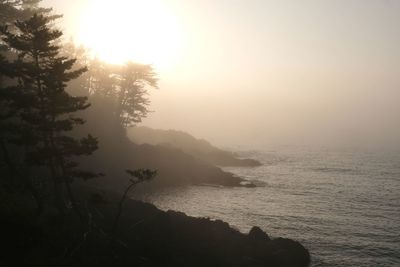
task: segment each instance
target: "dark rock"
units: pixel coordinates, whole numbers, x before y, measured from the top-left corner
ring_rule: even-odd
[[[77,188],[77,197],[80,203],[86,203],[86,212],[91,215],[92,224],[89,230],[81,224],[78,218],[72,213],[67,213],[63,221],[42,223],[35,225],[32,220],[16,218],[17,224],[11,223],[0,225],[4,239],[3,245],[8,245],[7,253],[2,255],[0,250],[0,265],[6,266],[154,266],[201,267],[205,266],[300,267],[308,267],[310,263],[310,256],[307,250],[298,242],[288,239],[270,239],[267,234],[258,227],[253,227],[248,234],[244,234],[232,228],[225,221],[191,217],[181,212],[159,210],[154,205],[128,199],[124,203],[123,211],[116,231],[110,230],[115,218],[117,203],[121,197],[107,192],[107,206],[101,201],[86,201],[93,197],[92,189]]]
[[[210,164],[220,166],[231,166],[252,167],[261,166],[262,164],[256,160],[252,159],[240,159],[237,154],[215,147],[206,140],[198,139],[187,133],[181,131],[171,130],[166,130],[154,129],[146,127],[134,127],[129,130],[128,135],[132,141],[138,144],[149,144],[178,149],[187,154],[192,156],[197,159]]]
[[[270,239],[267,233],[266,233],[259,228],[260,227],[254,226],[250,231],[248,235],[248,237],[250,240],[257,241],[265,241],[265,240],[269,241]]]
[[[282,238],[278,238],[272,241],[272,248],[271,248],[273,252],[271,256],[275,265],[279,266],[309,266],[311,261],[309,252],[298,242],[290,239]]]

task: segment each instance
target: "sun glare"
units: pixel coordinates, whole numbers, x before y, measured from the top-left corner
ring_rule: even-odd
[[[177,21],[171,9],[160,0],[115,0],[111,1],[95,0],[88,0],[85,6],[80,19],[80,29],[76,36],[77,42],[89,48],[94,55],[103,60],[115,64],[120,64],[130,60],[148,64],[152,64],[157,68],[168,68],[178,61],[179,53],[181,46],[181,36]]]

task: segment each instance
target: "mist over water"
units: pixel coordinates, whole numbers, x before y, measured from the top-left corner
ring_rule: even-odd
[[[182,211],[190,215],[207,217],[224,220],[243,232],[247,232],[253,225],[258,225],[272,237],[281,236],[298,240],[308,248],[312,255],[312,266],[400,266],[400,244],[398,240],[400,229],[400,153],[396,152],[341,150],[314,149],[282,147],[274,151],[246,152],[240,155],[260,160],[265,165],[255,168],[226,168],[226,170],[264,186],[253,188],[228,188],[204,186],[194,186],[164,190],[153,194],[142,195],[138,197],[154,203],[157,207]]]
[[[400,266],[400,0],[297,1],[169,0],[2,0],[0,7],[0,218],[5,218],[0,230],[5,249],[0,250],[0,266],[65,266],[69,265],[164,266],[308,266],[310,252],[313,266]],[[271,240],[256,227],[247,237],[229,228],[225,223],[187,217],[180,212],[192,216],[223,220],[244,234],[257,225],[273,238],[283,237],[291,240]],[[155,204],[158,208],[179,212],[163,212],[146,203],[129,200],[129,196]]]

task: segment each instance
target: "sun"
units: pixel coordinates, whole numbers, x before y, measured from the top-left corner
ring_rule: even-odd
[[[157,68],[166,68],[176,63],[179,59],[179,52],[181,51],[182,41],[179,25],[171,9],[162,0],[115,0],[111,1],[99,0],[87,0],[85,7],[79,19],[79,30],[76,35],[76,39],[77,43],[82,44],[90,50],[94,55],[103,60],[115,64],[121,64],[127,61],[134,61],[148,64],[152,64]]]

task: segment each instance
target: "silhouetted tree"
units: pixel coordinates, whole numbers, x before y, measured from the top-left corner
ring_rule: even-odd
[[[35,186],[29,171],[28,165],[24,164],[21,160],[28,147],[34,138],[31,135],[30,128],[20,118],[21,105],[23,102],[26,107],[30,100],[22,94],[20,90],[15,90],[18,86],[18,80],[13,79],[17,76],[17,70],[14,64],[7,61],[3,55],[0,55],[0,153],[0,169],[2,185],[13,191],[28,191],[36,201],[37,211],[40,214],[43,208],[43,203],[39,192]],[[14,51],[9,50],[8,46],[4,46],[5,50],[1,52],[12,58]]]
[[[18,118],[18,109],[11,105],[12,102],[10,97],[16,97],[15,92],[10,91],[10,85],[16,86],[13,78],[16,73],[14,66],[10,66],[6,59],[11,60],[18,58],[15,50],[11,50],[0,38],[0,133],[0,170],[3,181],[8,183],[2,185],[8,187],[8,189],[19,190],[29,190],[37,203],[39,213],[42,208],[42,203],[38,193],[29,174],[29,167],[21,162],[21,155],[27,147],[19,148],[12,144],[24,140],[29,140],[29,129],[24,129],[24,126]],[[13,23],[18,20],[25,20],[37,13],[43,14],[47,14],[52,21],[61,15],[50,15],[52,8],[44,8],[39,6],[41,0],[0,0],[0,25],[8,25],[7,31],[15,32],[18,30]],[[17,138],[23,134],[26,138]]]
[[[60,15],[51,14],[53,8],[46,8],[40,7],[41,0],[0,0],[0,25],[5,25],[9,24],[13,29],[13,23],[17,20],[25,20],[31,17],[35,14],[40,14],[48,16],[49,18],[53,20],[62,16]]]
[[[0,147],[1,155],[0,159],[4,166],[7,170],[7,174],[2,176],[7,179],[7,183],[10,185],[15,182],[16,171],[16,167],[12,158],[11,154],[7,145],[12,133],[12,126],[11,121],[15,116],[16,110],[12,108],[10,104],[10,100],[8,96],[5,92],[5,78],[2,74],[6,73],[10,76],[12,76],[12,71],[9,64],[1,54],[0,57]]]
[[[147,96],[148,95],[147,86],[150,86],[154,88],[158,88],[157,84],[158,80],[154,71],[151,65],[130,62],[123,66],[119,75],[119,85],[117,90],[116,109],[116,117],[119,124],[125,128],[132,126],[142,121],[142,118],[146,117],[149,111],[148,107],[150,102]]]
[[[156,73],[151,65],[129,62],[123,65],[115,65],[104,62],[96,58],[92,58],[87,50],[82,47],[76,47],[72,42],[65,46],[64,53],[79,58],[78,64],[89,66],[89,71],[73,82],[71,88],[75,93],[80,92],[90,97],[93,103],[101,106],[102,111],[109,114],[103,114],[112,120],[123,129],[134,125],[141,122],[142,119],[148,115],[149,111],[148,107],[150,103],[148,96],[148,91],[149,87],[158,88],[158,81]]]
[[[75,169],[78,165],[72,158],[81,155],[88,155],[97,149],[97,140],[90,135],[79,140],[65,134],[77,125],[83,124],[84,120],[75,116],[75,112],[88,108],[87,97],[73,97],[65,90],[67,82],[77,78],[88,69],[84,68],[71,70],[76,60],[61,56],[58,40],[62,35],[61,31],[52,29],[49,25],[53,17],[34,14],[36,15],[25,21],[18,21],[14,24],[18,32],[12,32],[5,28],[1,30],[3,40],[6,45],[17,53],[18,57],[11,63],[14,73],[5,75],[16,77],[16,84],[7,88],[11,105],[18,110],[18,115],[22,125],[26,126],[27,134],[20,134],[20,142],[27,148],[26,163],[47,167],[54,186],[54,192],[57,208],[62,215],[65,209],[65,197],[62,188],[66,189],[67,197],[71,202],[74,209],[79,213],[70,185],[73,178],[78,177],[86,179],[97,176],[95,174]]]
[[[115,217],[112,229],[112,233],[114,233],[114,237],[115,236],[119,220],[122,213],[123,204],[126,199],[127,196],[132,188],[136,186],[137,184],[149,181],[155,177],[157,173],[157,171],[156,170],[144,169],[137,169],[135,170],[126,170],[126,173],[132,177],[129,180],[129,184],[125,190],[119,202],[118,201],[118,206],[117,213]]]

